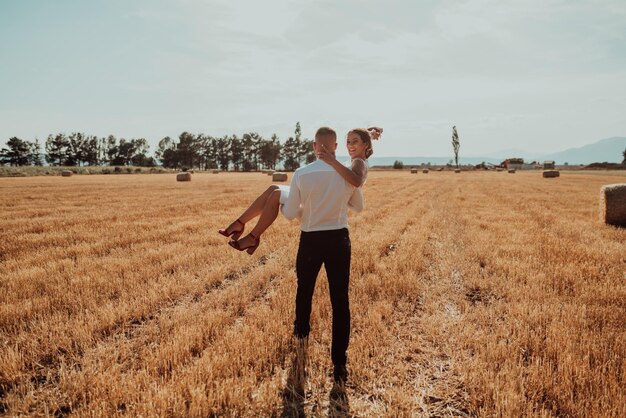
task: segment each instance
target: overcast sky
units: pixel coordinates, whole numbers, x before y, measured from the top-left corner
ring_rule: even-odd
[[[280,1],[186,0],[0,0],[0,144],[12,136],[45,141],[48,133],[80,131],[100,136],[146,137],[153,146],[164,136],[176,136],[183,131],[219,135],[256,131],[265,136],[275,133],[283,140],[292,134],[296,122],[300,120],[305,137],[312,138],[316,128],[327,124],[339,130],[341,142],[349,128],[374,124],[385,127],[384,139],[374,147],[377,156],[449,156],[452,124],[458,127],[462,155],[486,155],[502,149],[514,148],[548,153],[614,136],[626,136],[626,1],[486,0],[447,1],[309,0]]]

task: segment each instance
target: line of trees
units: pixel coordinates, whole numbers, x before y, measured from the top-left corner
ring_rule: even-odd
[[[12,137],[7,142],[7,148],[0,149],[0,164],[4,165],[8,164],[14,166],[22,166],[27,165],[40,166],[44,164],[41,158],[41,147],[37,138],[34,142],[24,141],[16,137]]]
[[[294,170],[315,160],[312,140],[303,138],[299,121],[292,136],[282,144],[276,134],[267,140],[254,131],[240,136],[235,135],[218,137],[202,134],[181,133],[176,141],[168,136],[160,140],[153,157],[148,155],[149,146],[145,138],[136,138],[128,140],[111,135],[101,138],[77,132],[66,135],[62,133],[49,135],[45,143],[45,153],[43,153],[38,139],[32,142],[13,137],[7,141],[7,147],[0,150],[0,165],[22,166],[27,165],[40,166],[46,163],[53,166],[95,166],[100,165],[123,166],[154,166],[159,163],[166,168],[233,169],[237,171],[249,171],[261,169],[275,169],[280,162],[286,170]]]
[[[105,138],[100,138],[76,132],[69,135],[61,133],[54,135],[49,135],[45,143],[45,153],[43,153],[38,139],[32,142],[15,137],[10,138],[7,142],[7,148],[0,149],[0,165],[20,166],[30,165],[35,166],[43,166],[45,161],[50,166],[76,166],[119,165],[152,166],[156,165],[154,158],[148,156],[149,145],[143,137],[129,140],[122,138],[118,140],[115,136],[111,135]]]
[[[149,145],[145,138],[135,138],[128,140],[122,138],[118,139],[113,135],[100,138],[79,133],[73,133],[68,136],[61,133],[55,135],[49,135],[46,141],[45,148],[46,152],[45,157],[47,164],[55,166],[91,166],[104,165],[127,166],[133,165],[138,166],[156,166],[155,160],[148,156]]]
[[[246,133],[240,137],[236,135],[217,137],[201,134],[196,135],[186,132],[181,133],[178,138],[178,142],[174,142],[171,137],[166,137],[159,141],[155,156],[165,168],[180,168],[221,169],[226,170],[231,167],[236,171],[251,171],[261,169],[274,169],[282,160],[283,166],[286,170],[295,170],[303,164],[309,163],[315,160],[312,140],[302,138],[300,124],[297,122],[294,135],[281,144],[276,134],[267,140],[255,132]]]

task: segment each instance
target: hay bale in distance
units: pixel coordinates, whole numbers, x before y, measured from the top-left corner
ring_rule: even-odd
[[[176,179],[178,181],[191,181],[191,173],[187,172],[180,172],[182,173],[178,173]]]
[[[555,161],[549,160],[548,161],[544,161],[543,166],[544,170],[554,170],[555,168]]]
[[[73,172],[69,170],[63,170],[61,173],[62,176],[65,177],[69,177],[73,175]]]
[[[600,221],[607,224],[622,227],[626,227],[626,183],[622,184],[612,184],[602,186],[600,194]]]
[[[496,170],[498,172],[502,172],[503,170],[503,168],[501,167],[497,167]]]
[[[212,173],[215,174],[219,174],[220,172],[220,170],[213,170]]]
[[[516,173],[516,170],[514,169],[508,169],[508,173],[512,174]]]
[[[427,174],[429,173],[429,170],[428,169],[424,169],[423,168],[422,173]]]
[[[544,170],[543,173],[543,177],[546,178],[555,178],[560,176],[560,172],[557,170]]]
[[[416,169],[411,169],[411,174],[417,174],[418,170]]]
[[[287,180],[288,177],[286,173],[279,172],[275,172],[272,176],[272,181],[282,182]]]
[[[454,171],[455,173],[459,173],[462,171],[459,169],[455,169]]]
[[[444,170],[444,168],[442,167],[440,167],[436,170],[440,172]]]

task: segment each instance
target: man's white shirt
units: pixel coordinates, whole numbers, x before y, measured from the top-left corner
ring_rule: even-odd
[[[358,212],[362,211],[364,207],[364,202],[361,188],[356,188],[343,179],[339,173],[323,160],[318,160],[297,170],[292,177],[288,198],[281,210],[286,219],[293,219],[301,216],[301,230],[305,232],[334,230],[348,227],[348,208]]]

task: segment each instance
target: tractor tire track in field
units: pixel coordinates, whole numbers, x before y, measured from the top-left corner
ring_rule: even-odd
[[[415,361],[412,369],[414,386],[427,388],[419,403],[421,412],[429,416],[455,416],[466,417],[471,416],[467,401],[468,395],[460,375],[454,368],[456,344],[450,344],[447,340],[452,339],[453,331],[448,325],[457,323],[462,315],[453,300],[464,297],[464,282],[457,263],[463,258],[463,235],[454,218],[454,214],[446,207],[453,190],[440,189],[436,197],[431,196],[428,212],[432,219],[427,238],[421,253],[423,260],[424,269],[419,278],[424,287],[422,304],[420,312],[407,318],[407,326],[417,334],[418,345],[412,349],[408,356]]]

